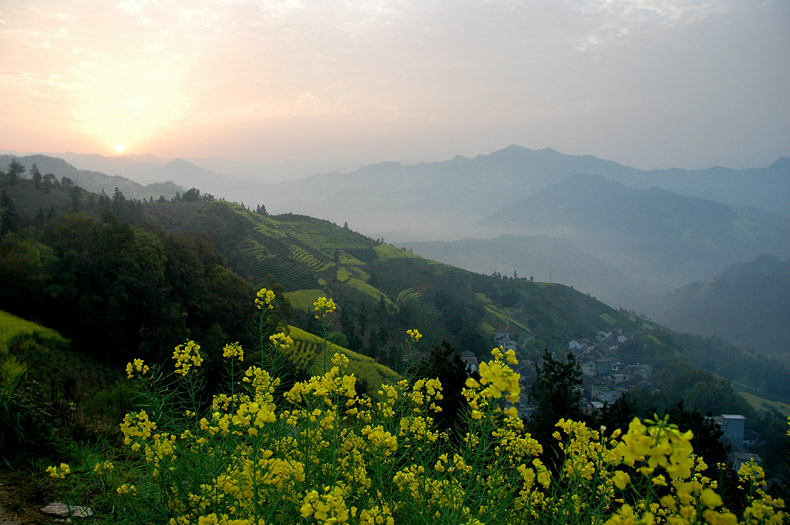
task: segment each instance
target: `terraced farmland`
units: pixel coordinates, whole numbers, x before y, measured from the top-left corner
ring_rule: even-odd
[[[323,340],[321,337],[311,334],[299,328],[290,326],[290,335],[295,342],[301,342],[305,344],[304,348],[312,349],[314,353],[312,364],[307,370],[312,376],[323,373],[323,366],[324,360],[323,351],[326,344],[326,362],[330,364],[333,353],[341,353],[347,356],[349,360],[349,365],[347,373],[352,373],[358,378],[364,380],[373,391],[380,385],[393,383],[401,379],[399,375],[391,369],[376,362],[373,358],[357,353],[345,348]],[[306,350],[299,350],[305,353]]]
[[[315,273],[322,272],[333,266],[335,264],[320,260],[307,250],[295,245],[290,245],[290,252],[293,259],[309,268]]]

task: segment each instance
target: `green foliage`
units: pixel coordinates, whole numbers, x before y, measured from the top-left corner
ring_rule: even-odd
[[[290,292],[285,292],[285,295],[295,309],[307,312],[312,311],[314,301],[320,296],[325,294],[324,290],[316,289],[306,289]]]
[[[235,339],[243,340],[249,332],[250,315],[248,306],[242,298],[251,296],[251,285],[224,266],[224,259],[209,242],[196,236],[184,234],[171,234],[154,227],[133,227],[116,221],[98,223],[85,214],[68,214],[51,219],[40,234],[6,235],[0,241],[0,282],[7,285],[8,292],[0,299],[0,306],[24,315],[34,315],[74,338],[79,347],[110,359],[125,360],[129,353],[138,351],[147,356],[157,355],[181,341],[191,332],[196,336],[203,336],[216,324]]]
[[[542,364],[536,365],[537,378],[532,387],[532,395],[536,403],[535,421],[539,424],[546,421],[553,422],[561,418],[579,418],[581,414],[580,404],[581,395],[577,388],[581,383],[581,372],[580,367],[573,353],[568,353],[564,362],[556,358],[548,349],[544,349]]]
[[[444,340],[441,345],[433,346],[430,350],[429,356],[414,364],[409,370],[409,375],[414,379],[429,379],[438,378],[442,385],[443,399],[438,403],[442,410],[435,417],[438,428],[444,431],[454,430],[461,427],[462,418],[466,406],[465,399],[462,393],[467,379],[471,374],[453,346]]]

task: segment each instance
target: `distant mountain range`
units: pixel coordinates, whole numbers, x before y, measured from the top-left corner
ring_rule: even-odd
[[[465,227],[499,209],[512,204],[577,174],[598,175],[636,189],[660,188],[680,194],[718,201],[729,206],[753,207],[790,217],[790,205],[785,197],[790,194],[790,159],[784,158],[768,167],[743,170],[720,168],[693,171],[679,170],[644,171],[594,157],[567,155],[551,149],[533,150],[516,146],[510,146],[502,150],[472,158],[458,157],[444,162],[409,165],[386,163],[366,166],[350,173],[328,173],[289,183],[284,183],[273,189],[275,196],[283,198],[266,204],[273,209],[312,213],[337,221],[345,213],[345,220],[394,229],[411,228],[417,233],[431,227],[421,222],[426,215],[456,222],[462,221]],[[443,233],[453,231],[443,223],[435,225]],[[353,203],[355,210],[347,209]]]
[[[504,267],[545,275],[548,268],[557,268],[557,278],[626,306],[638,305],[620,293],[625,289],[636,295],[646,290],[663,293],[691,281],[707,279],[731,265],[766,254],[790,258],[790,158],[781,158],[769,167],[737,170],[720,167],[691,171],[677,169],[646,171],[590,156],[567,155],[549,148],[538,151],[513,145],[493,153],[469,158],[458,156],[448,161],[407,165],[395,162],[365,166],[348,173],[332,172],[290,182],[270,184],[242,178],[232,178],[181,159],[166,161],[149,156],[71,156],[73,161],[106,168],[111,175],[128,174],[136,183],[119,177],[101,178],[96,172],[77,169],[60,160],[42,156],[23,157],[24,165],[38,160],[39,168],[68,176],[88,189],[110,191],[117,186],[130,198],[152,193],[153,188],[167,196],[191,187],[251,207],[263,203],[270,213],[294,212],[327,219],[338,224],[348,223],[351,229],[392,242],[428,240],[492,239],[508,233],[530,236],[533,244],[540,235],[554,239],[540,243],[544,263],[532,265],[507,252],[466,254],[465,268],[483,272],[493,271],[492,258],[500,258]],[[146,188],[153,181],[169,181],[167,187]],[[508,240],[523,248],[525,239]],[[584,267],[589,276],[570,269]],[[558,240],[575,244],[572,251]],[[593,267],[598,278],[589,278]]]
[[[4,170],[13,158],[24,166],[29,175],[32,166],[36,165],[42,175],[52,173],[59,180],[63,177],[67,177],[75,184],[86,190],[97,193],[103,192],[111,196],[117,187],[127,198],[143,199],[163,197],[170,199],[179,192],[183,193],[184,188],[170,182],[152,182],[146,185],[140,184],[124,177],[77,168],[62,159],[38,154],[25,156],[0,155],[0,165]]]
[[[561,182],[497,211],[479,223],[485,227],[501,231],[532,233],[540,232],[569,240],[595,257],[637,274],[650,282],[667,283],[677,285],[718,273],[724,266],[766,253],[790,255],[790,219],[751,208],[736,208],[708,200],[679,195],[659,188],[644,190],[631,188],[598,175],[574,175]]]

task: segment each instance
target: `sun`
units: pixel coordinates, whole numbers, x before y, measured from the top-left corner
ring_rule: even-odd
[[[115,151],[120,154],[121,152],[122,154],[125,150],[125,146],[123,144],[119,143],[115,145]]]

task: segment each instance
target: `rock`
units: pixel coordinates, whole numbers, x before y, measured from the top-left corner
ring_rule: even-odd
[[[40,512],[50,515],[62,517],[67,517],[84,518],[92,516],[93,514],[92,508],[65,504],[60,502],[54,502],[40,509]]]

